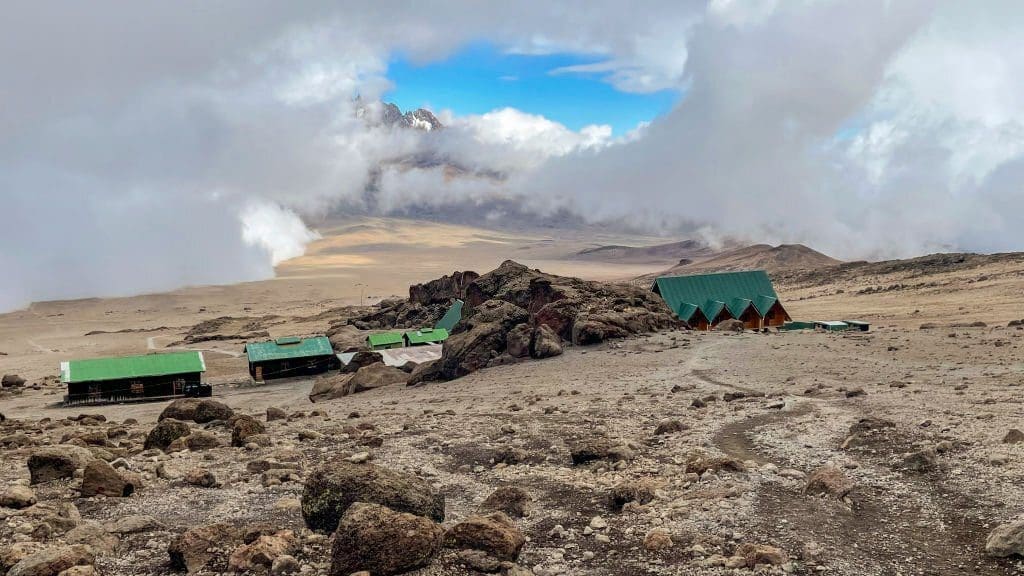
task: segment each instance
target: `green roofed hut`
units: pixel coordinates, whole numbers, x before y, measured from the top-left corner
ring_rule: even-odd
[[[762,270],[755,271],[728,272],[681,276],[669,276],[656,278],[651,290],[660,295],[677,315],[695,329],[707,330],[728,319],[741,320],[746,328],[754,330],[770,327],[779,327],[791,319],[782,305],[766,272]]]
[[[416,346],[441,343],[446,340],[449,336],[448,330],[441,328],[425,328],[420,330],[405,332],[403,336],[406,346]]]
[[[188,396],[210,396],[213,389],[202,383],[202,374],[207,370],[202,353],[198,351],[187,351],[136,356],[74,360],[62,362],[60,366],[61,381],[67,386],[67,394],[64,399],[65,405],[97,404],[156,400]]]
[[[317,336],[309,338],[287,337],[266,342],[248,343],[245,348],[249,364],[249,373],[254,380],[263,381],[268,379],[317,375],[340,367],[340,363],[327,337]]]
[[[385,349],[400,348],[405,346],[404,334],[397,332],[387,332],[385,333],[370,334],[367,338],[367,345],[372,350],[380,350]]]

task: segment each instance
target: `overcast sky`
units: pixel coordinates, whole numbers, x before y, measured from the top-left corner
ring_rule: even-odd
[[[844,259],[906,256],[940,250],[1021,250],[1024,238],[1024,10],[1013,0],[730,0],[643,2],[363,2],[222,0],[222,1],[21,2],[6,6],[0,24],[0,267],[0,310],[50,298],[124,294],[206,283],[268,278],[276,261],[299,254],[316,233],[307,225],[329,210],[363,201],[369,173],[387,159],[431,149],[471,168],[508,174],[505,182],[448,181],[437,171],[384,171],[373,210],[399,210],[411,203],[478,202],[511,197],[537,212],[569,209],[591,222],[613,221],[671,235],[682,230],[768,242],[804,242]],[[382,97],[431,107],[449,127],[440,135],[388,129],[372,122]]]

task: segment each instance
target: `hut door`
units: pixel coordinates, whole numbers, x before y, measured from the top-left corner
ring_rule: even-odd
[[[262,366],[258,366],[256,367],[255,368],[255,380],[258,381],[263,381],[263,368]]]
[[[185,381],[182,379],[177,379],[172,382],[172,395],[178,395],[183,394]]]

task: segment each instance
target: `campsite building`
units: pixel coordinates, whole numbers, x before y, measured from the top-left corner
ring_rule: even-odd
[[[367,346],[372,350],[380,350],[405,347],[405,343],[403,334],[399,332],[388,332],[384,333],[371,334],[367,336]]]
[[[694,329],[707,330],[728,319],[739,319],[748,330],[782,326],[785,322],[791,319],[783,307],[766,272],[759,271],[727,272],[682,276],[658,277],[651,289],[662,296],[670,308]]]
[[[417,346],[442,343],[449,337],[448,331],[443,328],[425,328],[420,330],[405,332],[403,338],[406,346]]]
[[[193,395],[209,395],[210,387],[202,385],[202,375],[206,369],[203,353],[196,351],[179,352],[110,358],[97,358],[62,362],[60,366],[61,381],[68,387],[64,405],[94,404],[165,399]]]
[[[324,335],[309,338],[287,337],[266,342],[250,343],[246,345],[245,349],[248,359],[250,376],[257,381],[278,378],[308,376],[324,373],[332,369],[340,368],[340,364],[329,340]]]

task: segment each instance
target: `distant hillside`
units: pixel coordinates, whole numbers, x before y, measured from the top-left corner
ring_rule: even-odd
[[[686,240],[677,242],[641,247],[615,245],[599,246],[582,250],[570,257],[578,260],[638,264],[701,259],[713,256],[716,252],[706,244],[697,240]]]
[[[842,262],[805,246],[797,244],[787,244],[776,246],[758,244],[723,251],[704,258],[695,259],[691,262],[681,263],[661,273],[645,276],[641,280],[651,280],[659,276],[670,275],[682,275],[715,272],[764,269],[774,276],[784,272],[798,270],[802,271],[818,269],[838,265]]]

